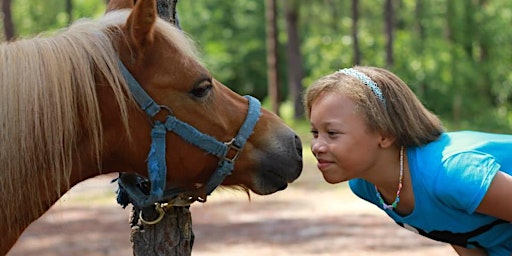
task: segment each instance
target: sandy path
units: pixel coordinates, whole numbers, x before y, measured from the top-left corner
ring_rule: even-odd
[[[221,256],[242,255],[246,256],[277,255],[311,256],[344,255],[384,256],[455,255],[449,245],[431,241],[400,228],[375,207],[358,199],[343,185],[327,185],[313,167],[305,167],[303,175],[285,191],[264,197],[253,195],[250,201],[244,193],[226,190],[216,191],[205,204],[195,203],[191,208],[195,241],[192,256]],[[119,255],[132,255],[130,248],[128,220],[129,210],[124,210],[115,203],[115,185],[109,183],[113,176],[101,176],[81,183],[68,192],[54,207],[29,227],[8,255],[13,256],[81,255],[94,256]]]

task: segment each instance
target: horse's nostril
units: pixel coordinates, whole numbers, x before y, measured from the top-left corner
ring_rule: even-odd
[[[301,140],[299,136],[295,135],[295,144],[296,150],[300,157],[302,157],[302,144]]]

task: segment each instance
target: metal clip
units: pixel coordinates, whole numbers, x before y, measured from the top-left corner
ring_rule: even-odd
[[[235,140],[237,139],[233,138],[228,142],[224,142],[224,143],[228,148],[225,155],[223,160],[225,160],[231,163],[234,163],[237,159],[239,157],[240,153],[242,150],[243,149],[239,147],[234,144],[237,141]],[[235,153],[230,159],[228,156],[228,152],[229,154],[230,150],[234,150],[235,152]]]

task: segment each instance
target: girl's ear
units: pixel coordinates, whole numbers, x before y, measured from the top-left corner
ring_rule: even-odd
[[[388,134],[383,134],[381,133],[379,140],[379,146],[382,148],[388,148],[394,145],[396,141],[396,137]]]

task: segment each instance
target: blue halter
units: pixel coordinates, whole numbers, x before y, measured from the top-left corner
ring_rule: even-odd
[[[158,121],[154,121],[151,133],[152,140],[147,162],[149,177],[151,183],[150,194],[147,195],[130,187],[125,188],[132,198],[135,206],[142,207],[147,207],[162,201],[176,201],[175,205],[186,205],[196,201],[205,201],[207,196],[211,194],[215,188],[219,186],[227,176],[231,174],[235,163],[247,140],[252,133],[261,113],[260,112],[261,105],[259,101],[253,97],[249,96],[245,96],[249,102],[248,112],[245,120],[236,136],[228,142],[221,142],[210,136],[199,131],[190,125],[176,118],[167,106],[158,105],[145,91],[130,73],[120,60],[119,62],[120,69],[136,102],[147,115],[152,118],[164,108],[170,111],[164,122]],[[177,188],[175,189],[165,190],[166,184],[166,142],[165,138],[168,131],[173,132],[189,143],[196,146],[213,155],[219,157],[219,165],[208,181],[202,188],[202,193],[182,196],[187,192]],[[230,151],[234,151],[231,157],[227,156]]]

